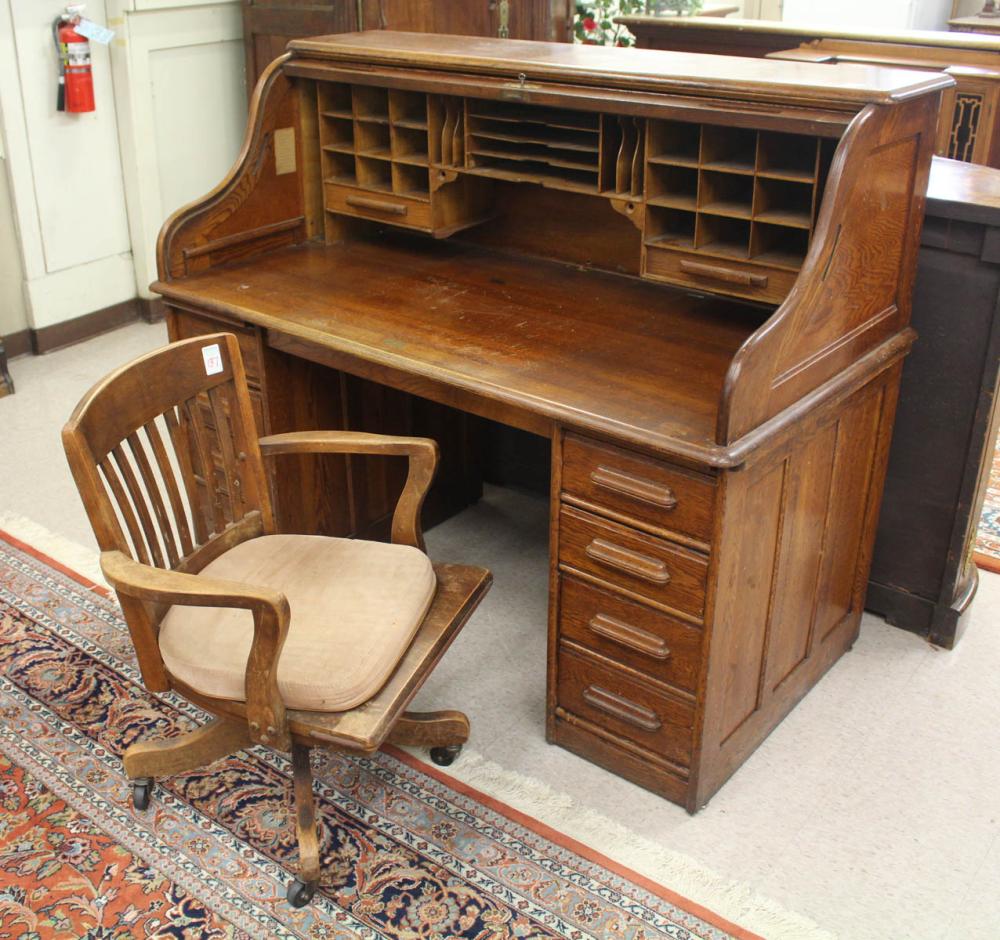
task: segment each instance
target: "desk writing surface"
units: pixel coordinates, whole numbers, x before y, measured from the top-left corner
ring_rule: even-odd
[[[381,241],[284,249],[247,263],[231,265],[155,287],[169,299],[201,305],[352,356],[359,367],[370,362],[460,388],[557,420],[629,430],[667,447],[669,439],[711,448],[723,378],[736,350],[766,315],[766,311],[731,300],[698,296],[628,277],[494,253],[454,243],[403,237]]]
[[[996,225],[1000,222],[1000,169],[934,156],[927,192],[928,204],[928,214],[940,218],[950,218]]]

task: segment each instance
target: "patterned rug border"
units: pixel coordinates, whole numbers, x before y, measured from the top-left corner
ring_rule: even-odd
[[[976,565],[979,569],[994,573],[1000,574],[1000,559],[981,552],[975,552],[973,558]]]
[[[973,560],[977,567],[983,570],[1000,574],[1000,440],[993,442],[989,459],[989,475],[982,498],[982,505],[975,542]]]
[[[457,793],[480,804],[559,847],[630,882],[666,902],[680,907],[714,927],[727,932],[739,940],[764,940],[764,935],[734,922],[725,916],[614,859],[534,816],[515,808],[505,801],[440,770],[399,748],[388,746],[384,749],[394,758]],[[26,518],[3,514],[0,518],[0,537],[14,548],[42,562],[86,589],[113,601],[113,591],[89,578],[9,530],[9,526],[28,527],[28,536],[47,543],[76,560],[85,557],[86,549],[51,533]],[[826,937],[831,936],[806,918],[793,913],[754,893],[752,901],[745,892],[737,906],[720,899],[719,904],[754,922],[758,930],[766,930],[769,937]],[[714,876],[719,882],[718,888],[724,898],[727,892],[750,887],[723,882],[720,876]],[[524,782],[546,790],[546,785],[528,778],[522,778]],[[706,869],[697,875],[711,875]],[[705,903],[716,903],[713,898]],[[705,893],[717,893],[709,889]]]
[[[691,913],[714,926],[727,931],[739,940],[766,940],[759,935],[730,921],[696,902],[635,871],[539,820],[455,778],[445,774],[408,753],[390,744],[383,747],[385,751],[411,767],[435,779],[440,783],[480,803],[561,847],[630,881],[669,903],[683,907]]]

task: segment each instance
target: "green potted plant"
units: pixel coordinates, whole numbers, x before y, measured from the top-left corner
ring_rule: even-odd
[[[588,44],[631,46],[635,43],[634,37],[625,27],[614,23],[615,18],[621,15],[652,14],[671,12],[678,15],[695,13],[702,8],[703,0],[577,0],[574,27],[575,41]]]

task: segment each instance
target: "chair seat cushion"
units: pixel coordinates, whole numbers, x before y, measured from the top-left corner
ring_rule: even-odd
[[[320,536],[270,535],[243,542],[203,568],[202,575],[272,588],[285,594],[290,606],[290,627],[278,665],[278,686],[287,708],[330,712],[348,710],[370,699],[385,684],[409,645],[430,606],[436,587],[436,577],[429,557],[414,547]],[[169,673],[203,695],[245,702],[245,670],[253,635],[253,615],[247,610],[173,606],[162,620],[158,645]]]

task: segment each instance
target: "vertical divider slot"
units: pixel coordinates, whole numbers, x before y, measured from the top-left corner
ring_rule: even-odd
[[[605,114],[601,116],[599,155],[599,187],[601,192],[636,198],[643,198],[644,163],[646,126],[643,119],[625,115],[613,115]]]
[[[339,83],[317,82],[316,105],[319,129],[319,141],[322,179],[343,184],[352,185],[357,182],[354,154],[356,147],[353,121],[351,86]]]
[[[615,115],[603,114],[601,118],[600,133],[600,192],[615,192],[617,183],[617,170],[618,156],[623,144],[623,132],[619,118]]]
[[[644,119],[639,118],[633,118],[636,129],[636,142],[632,162],[630,181],[630,194],[638,199],[644,195],[645,143],[646,139]]]

